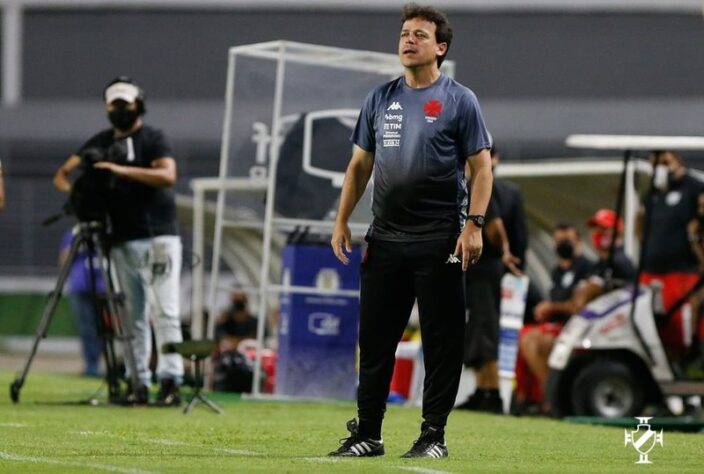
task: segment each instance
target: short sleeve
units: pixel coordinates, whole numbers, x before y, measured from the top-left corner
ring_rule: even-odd
[[[374,125],[375,109],[374,111],[375,95],[373,91],[367,97],[360,112],[355,128],[351,137],[351,141],[362,149],[368,152],[374,152],[376,147]]]
[[[163,132],[163,131],[155,129],[152,134],[150,148],[150,162],[160,158],[169,157],[173,157],[173,149],[170,141]]]
[[[471,91],[467,90],[463,95],[458,105],[458,123],[459,141],[463,156],[467,157],[475,154],[482,150],[491,148],[491,140],[490,135],[486,127],[482,113],[477,98]]]

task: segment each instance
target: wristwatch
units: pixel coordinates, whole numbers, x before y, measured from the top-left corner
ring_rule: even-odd
[[[468,215],[467,218],[473,222],[475,226],[480,228],[484,226],[485,224],[485,217],[482,215]]]

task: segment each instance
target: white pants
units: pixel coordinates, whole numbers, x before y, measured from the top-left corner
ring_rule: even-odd
[[[132,342],[138,378],[146,385],[150,386],[151,376],[149,365],[151,354],[150,320],[153,325],[158,353],[157,376],[159,380],[171,378],[180,386],[184,372],[182,356],[178,354],[161,354],[161,346],[167,342],[179,342],[183,341],[180,323],[179,287],[182,258],[182,244],[179,236],[158,236],[153,238],[133,240],[112,247],[111,255],[121,288],[126,298],[126,315],[132,329]],[[130,376],[129,365],[127,371]]]

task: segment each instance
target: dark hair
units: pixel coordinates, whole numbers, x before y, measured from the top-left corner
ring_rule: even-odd
[[[666,153],[670,153],[681,165],[684,165],[684,160],[681,154],[675,151],[671,150],[653,150],[649,156],[650,160],[656,162],[659,160],[660,156]]]
[[[439,68],[449,51],[453,36],[453,31],[449,23],[447,16],[441,11],[431,6],[421,6],[415,3],[408,3],[403,7],[402,25],[405,21],[417,18],[421,18],[436,25],[435,39],[438,44],[442,43],[446,43],[447,47],[444,55],[437,55],[436,60]]]
[[[567,222],[558,222],[553,228],[553,232],[559,231],[563,231],[574,230],[576,234],[579,238],[581,238],[581,234],[579,230],[575,224]]]

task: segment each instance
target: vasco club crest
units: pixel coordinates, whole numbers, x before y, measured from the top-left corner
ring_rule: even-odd
[[[653,417],[635,417],[639,422],[635,431],[631,431],[625,430],[625,446],[632,444],[634,448],[640,455],[639,459],[635,464],[652,464],[648,457],[649,452],[659,443],[663,447],[663,430],[661,429],[659,433],[653,430],[648,422]]]
[[[424,110],[425,118],[428,123],[433,123],[438,118],[442,111],[443,106],[441,102],[433,98],[424,104]]]

